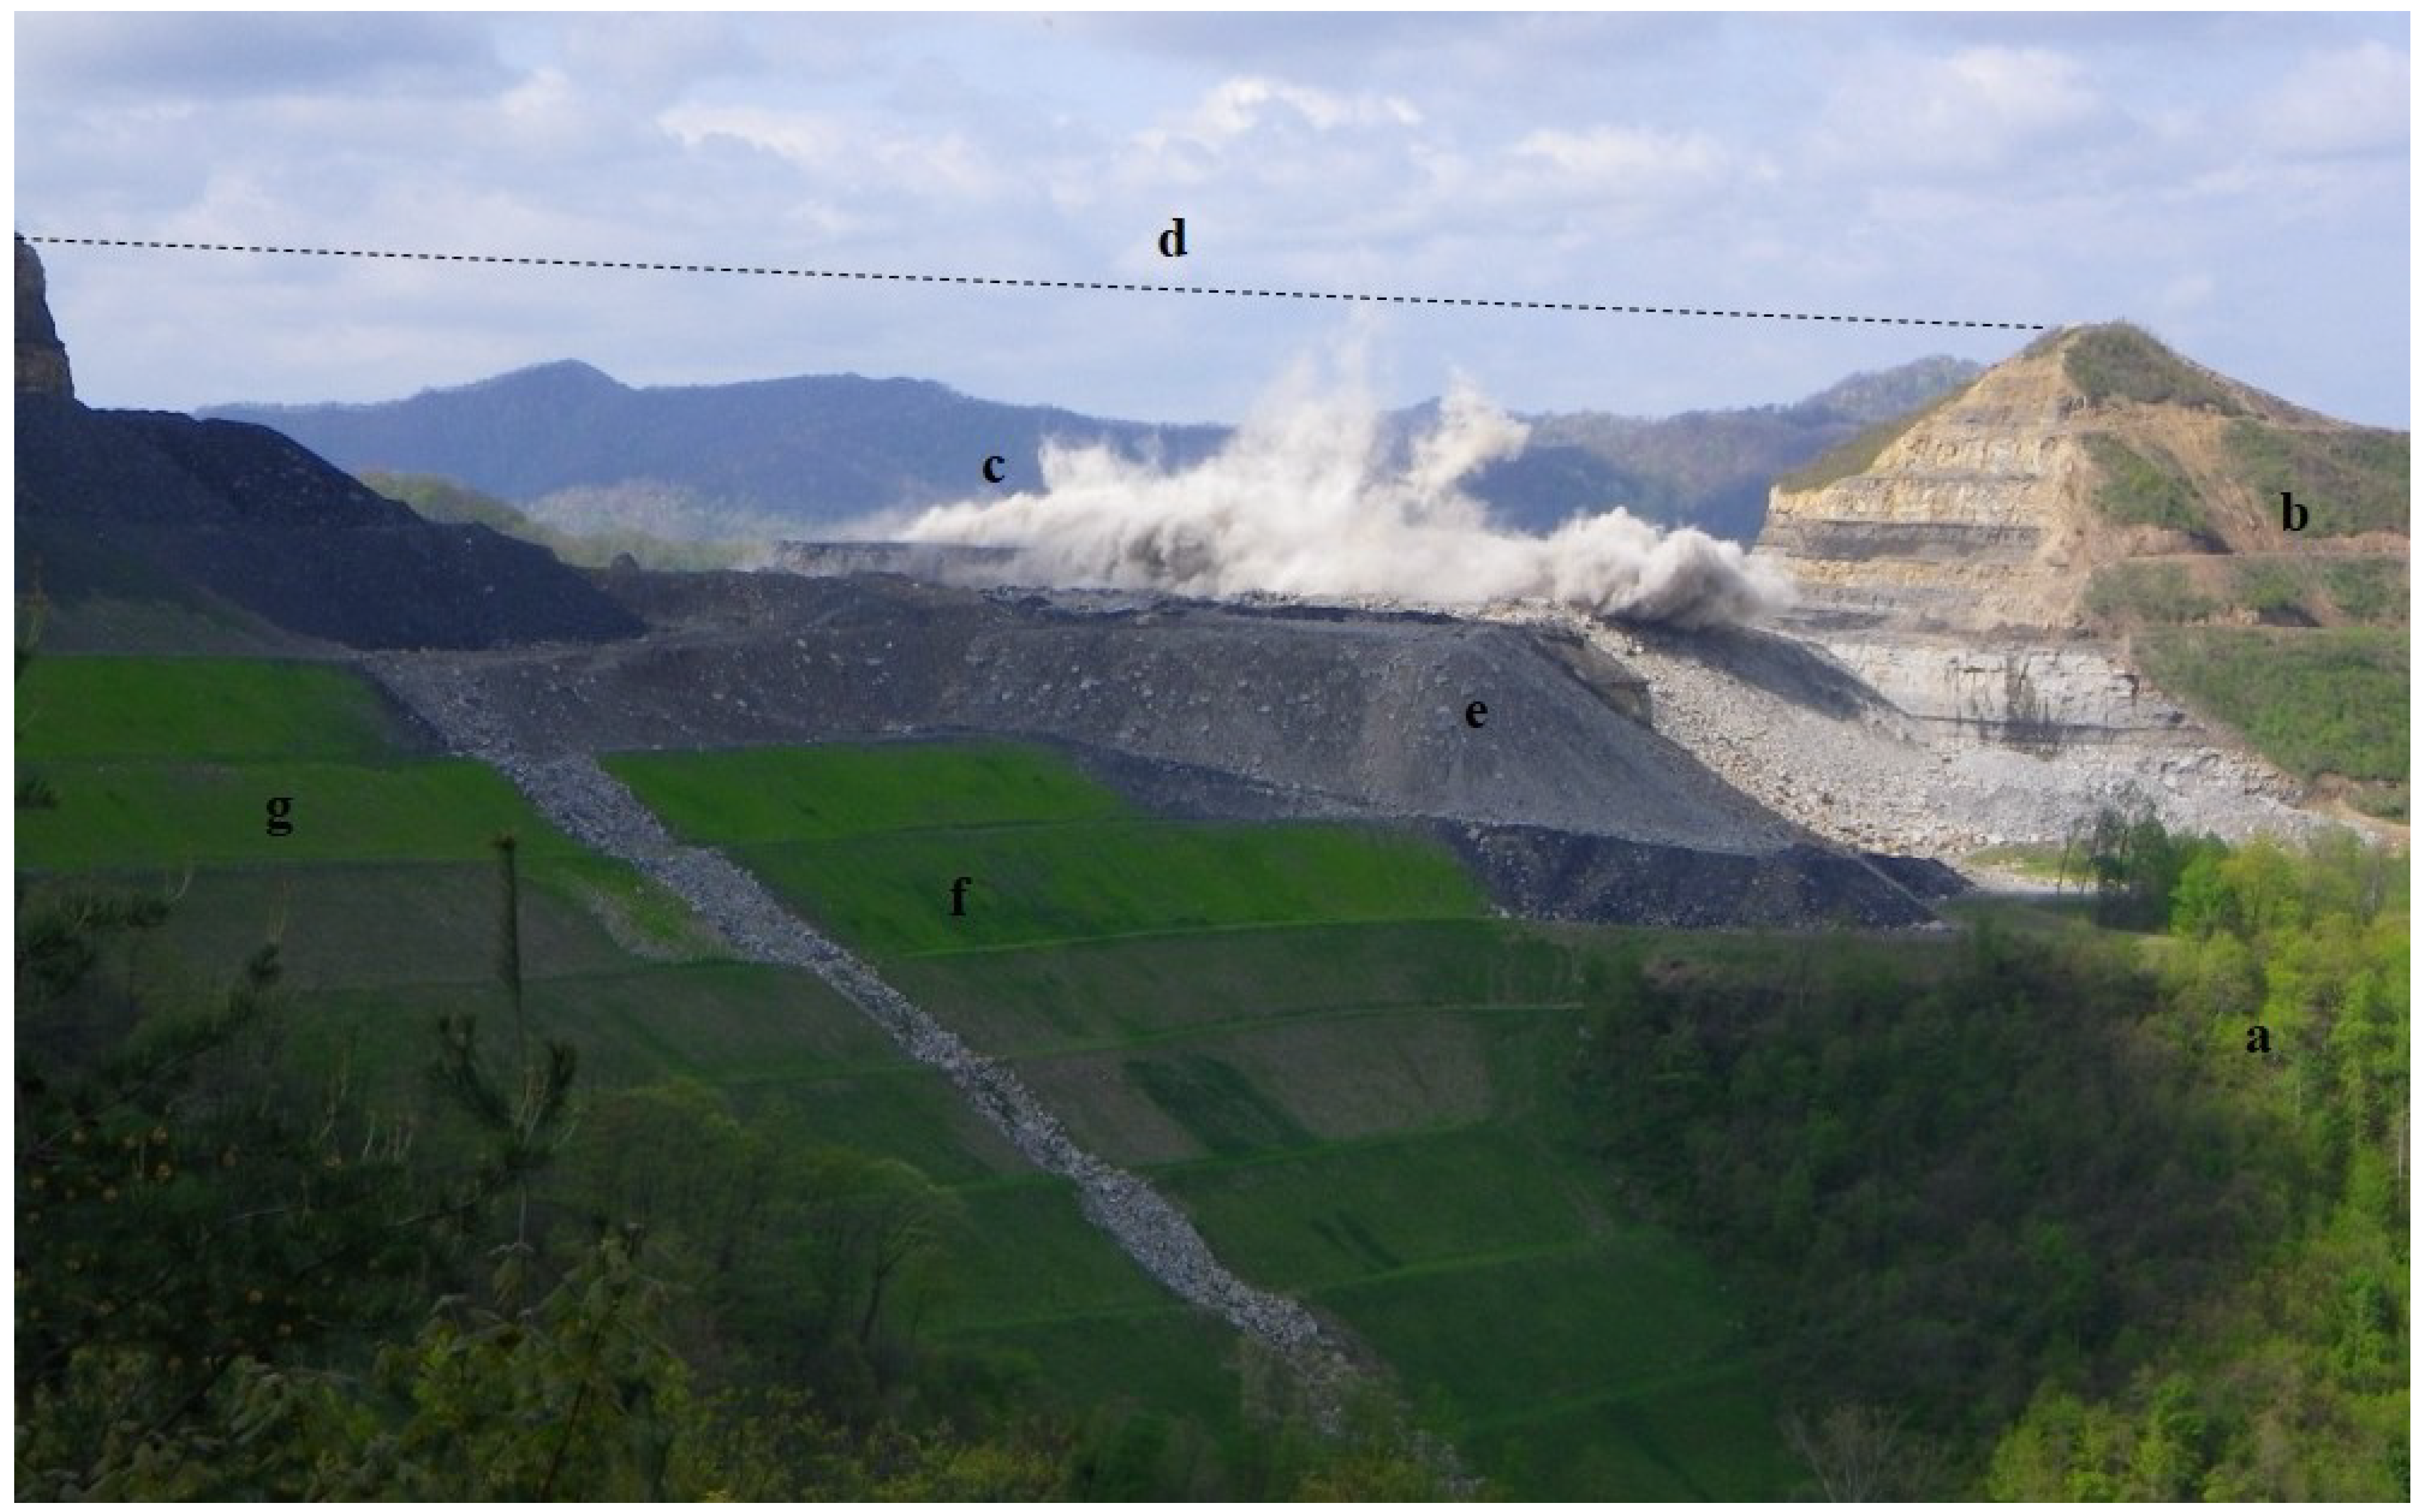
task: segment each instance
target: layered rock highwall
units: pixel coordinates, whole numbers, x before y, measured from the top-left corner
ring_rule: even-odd
[[[1784,567],[1801,588],[1803,621],[1815,624],[1972,630],[2072,623],[2084,586],[2079,564],[2088,530],[2084,509],[2091,466],[2070,419],[2084,402],[2052,363],[2021,362],[1992,370],[1955,402],[1884,447],[1867,470],[1803,491],[1776,488],[1757,550]]]
[[[2107,651],[2092,645],[2012,641],[1985,646],[1903,638],[1833,637],[1816,642],[1903,713],[1930,726],[1939,737],[2040,749],[2123,741],[2183,746],[2202,743],[2206,737],[2185,711],[2152,688]]]

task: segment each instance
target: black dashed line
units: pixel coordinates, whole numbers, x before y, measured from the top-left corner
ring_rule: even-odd
[[[1464,297],[1290,290],[1261,290],[969,276],[710,265],[376,249],[354,249],[24,234],[20,239],[33,244],[155,250],[369,259],[713,275],[958,284],[962,285],[1440,306],[1574,312],[2031,331],[2049,328],[2035,323],[1763,310],[1729,310]]]

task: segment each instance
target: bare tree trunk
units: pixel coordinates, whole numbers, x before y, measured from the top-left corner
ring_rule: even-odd
[[[1889,1498],[1894,1492],[1903,1458],[1899,1419],[1879,1410],[1853,1405],[1833,1407],[1819,1423],[1813,1425],[1797,1410],[1785,1414],[1781,1425],[1786,1441],[1814,1472],[1828,1501],[1861,1502]]]

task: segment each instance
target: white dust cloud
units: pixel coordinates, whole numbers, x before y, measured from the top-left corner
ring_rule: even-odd
[[[1320,383],[1303,366],[1241,427],[1222,450],[1197,465],[1172,470],[1122,457],[1106,447],[1044,446],[1044,490],[934,508],[905,528],[907,541],[1018,547],[1014,578],[1056,587],[1149,589],[1212,598],[1260,592],[1316,598],[1384,599],[1447,606],[1549,600],[1607,618],[1699,627],[1749,622],[1787,602],[1789,587],[1772,566],[1694,528],[1661,531],[1618,509],[1572,520],[1544,537],[1498,529],[1460,482],[1488,463],[1518,454],[1529,431],[1459,383],[1399,471],[1384,467],[1380,412],[1355,383]]]

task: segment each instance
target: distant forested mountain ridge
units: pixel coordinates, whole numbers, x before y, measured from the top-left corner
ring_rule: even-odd
[[[434,474],[504,499],[555,528],[615,528],[689,537],[805,533],[881,512],[913,509],[969,496],[984,456],[1002,455],[1011,483],[1039,481],[1038,451],[1045,439],[1112,446],[1124,454],[1184,465],[1204,458],[1231,434],[1226,426],[1147,424],[975,399],[933,382],[829,374],[708,386],[632,388],[586,364],[566,360],[385,403],[282,406],[236,404],[203,413],[275,428],[348,469]],[[1619,503],[1661,523],[1687,523],[1743,540],[1755,535],[1773,476],[1808,461],[1868,425],[1926,402],[1974,375],[1974,365],[1935,356],[1879,373],[1858,375],[1794,404],[1641,420],[1588,412],[1533,417],[1532,447],[1520,457],[1484,470],[1470,486],[1505,523],[1533,530]],[[1432,417],[1434,404],[1392,414],[1388,433],[1399,445]]]
[[[435,474],[511,502],[543,522],[570,528],[601,516],[620,525],[699,537],[771,523],[796,529],[967,496],[980,487],[979,470],[986,455],[1003,455],[1012,482],[1039,480],[1038,451],[1044,439],[1111,445],[1126,454],[1188,462],[1207,455],[1227,433],[1223,428],[1156,426],[974,399],[933,382],[826,374],[700,387],[630,388],[590,365],[567,360],[524,370],[462,387],[426,391],[403,401],[356,405],[228,406],[205,413],[276,428],[349,469]]]
[[[1729,410],[1693,411],[1656,420],[1584,411],[1527,417],[1533,427],[1530,444],[1522,455],[1483,470],[1469,486],[1508,524],[1545,531],[1573,514],[1621,503],[1637,514],[1669,525],[1691,525],[1729,539],[1753,541],[1763,523],[1768,493],[1773,480],[1871,425],[1904,415],[1967,383],[1982,370],[1974,362],[1935,355],[1879,372],[1856,374],[1796,403]]]

